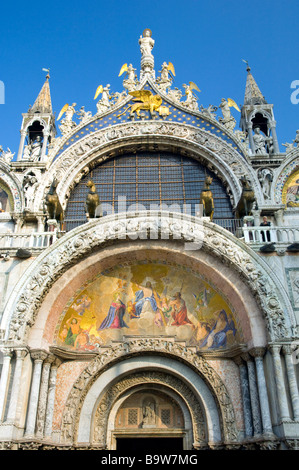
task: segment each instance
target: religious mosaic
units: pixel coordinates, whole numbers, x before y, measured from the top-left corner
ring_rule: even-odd
[[[12,199],[10,194],[6,187],[0,183],[0,213],[4,212],[8,212],[12,209],[10,208],[13,207],[11,199]]]
[[[298,170],[293,173],[290,176],[287,180],[284,186],[282,194],[282,202],[288,207],[299,207],[299,170]]]
[[[181,267],[161,264],[149,263],[129,266],[121,266],[102,272],[79,289],[66,305],[56,331],[56,343],[60,346],[77,350],[93,350],[99,347],[110,345],[112,341],[121,341],[126,335],[149,336],[155,335],[164,336],[172,336],[190,345],[209,350],[228,348],[239,343],[241,334],[234,313],[225,300],[216,290],[196,274]]]

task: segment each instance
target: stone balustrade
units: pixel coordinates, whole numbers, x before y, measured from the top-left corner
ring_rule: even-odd
[[[32,249],[36,251],[42,250],[46,248],[52,244],[56,241],[57,236],[56,232],[34,232],[32,233],[0,233],[0,250],[9,252],[14,251],[21,248],[26,249]]]
[[[294,243],[299,243],[299,226],[281,227],[276,227],[248,226],[244,225],[243,228],[244,237],[244,241],[249,244],[253,247],[259,247],[267,243],[273,243],[278,244],[282,248]]]

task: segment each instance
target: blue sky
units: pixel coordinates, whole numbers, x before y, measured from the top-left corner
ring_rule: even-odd
[[[97,85],[110,83],[112,92],[122,91],[122,77],[117,77],[123,63],[132,63],[139,75],[141,58],[138,40],[144,28],[150,28],[155,42],[154,53],[156,74],[165,60],[174,63],[176,74],[174,85],[183,90],[182,84],[193,80],[200,88],[199,103],[206,106],[210,104],[219,105],[221,98],[233,98],[239,105],[243,102],[246,78],[246,66],[241,59],[248,60],[252,73],[267,101],[273,103],[281,152],[286,149],[280,144],[292,141],[299,126],[299,105],[291,104],[291,83],[299,78],[298,51],[298,34],[299,0],[273,1],[268,0],[244,2],[235,0],[219,1],[186,0],[182,1],[156,0],[146,1],[139,0],[81,1],[74,0],[43,2],[33,0],[26,2],[18,1],[1,4],[0,80],[5,83],[5,104],[0,104],[0,145],[17,153],[18,149],[22,116],[34,102],[44,82],[45,74],[43,67],[50,68],[50,83],[53,107],[57,116],[65,103],[77,102],[77,110],[82,106],[96,114],[96,102],[93,98]],[[233,109],[233,113],[239,123],[239,113]]]

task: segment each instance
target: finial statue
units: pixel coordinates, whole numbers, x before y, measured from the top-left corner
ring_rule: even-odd
[[[142,57],[147,56],[152,56],[152,50],[154,46],[155,42],[152,38],[152,34],[151,30],[147,28],[143,32],[142,37],[141,35],[139,41]]]
[[[154,46],[155,42],[152,38],[152,34],[151,30],[147,28],[143,32],[142,36],[140,36],[139,42],[141,54],[142,55],[141,60],[141,74],[140,79],[142,79],[145,74],[150,74],[155,79],[154,62],[154,58],[152,54],[152,50]]]

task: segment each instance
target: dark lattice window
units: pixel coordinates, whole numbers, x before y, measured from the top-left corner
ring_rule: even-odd
[[[135,408],[128,410],[128,425],[137,425],[138,423],[138,409],[133,409]]]
[[[93,169],[91,173],[82,179],[72,192],[68,203],[65,215],[65,227],[67,231],[86,222],[85,201],[88,190],[86,184],[90,178],[95,184],[106,215],[105,207],[113,208],[114,213],[125,211],[137,203],[139,209],[152,209],[154,204],[157,208],[163,204],[168,206],[175,205],[182,211],[194,216],[197,212],[201,192],[206,176],[212,176],[213,180],[211,187],[213,194],[215,207],[214,220],[218,219],[225,220],[233,218],[233,212],[229,197],[220,179],[204,166],[193,159],[165,152],[152,153],[148,152],[134,153],[113,158]]]
[[[161,410],[161,420],[162,424],[169,426],[171,423],[171,410],[167,408]]]

